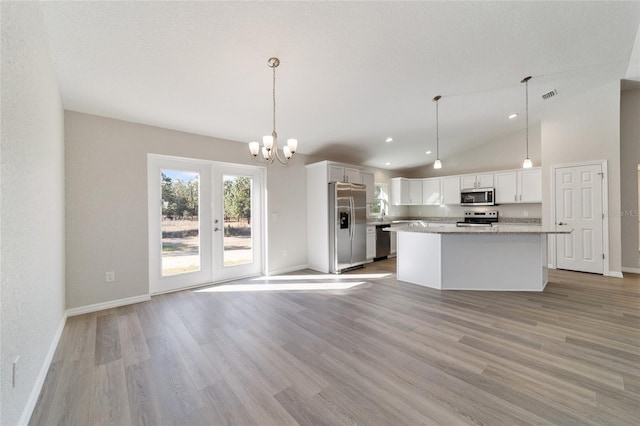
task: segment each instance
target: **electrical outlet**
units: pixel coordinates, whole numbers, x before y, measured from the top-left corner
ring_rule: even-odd
[[[524,211],[523,214],[524,217],[528,217],[529,215],[528,211]]]
[[[285,248],[283,251],[282,249],[282,257],[286,257],[288,256],[288,252]]]
[[[17,374],[17,366],[19,361],[21,357],[19,356],[17,356],[13,363],[12,368],[12,388],[15,388],[16,386]]]
[[[108,271],[106,272],[105,273],[105,282],[109,283],[115,281],[115,272],[113,271]]]

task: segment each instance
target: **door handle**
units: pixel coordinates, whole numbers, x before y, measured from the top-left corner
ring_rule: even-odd
[[[562,222],[558,222],[557,225],[562,226],[563,225],[567,225],[567,223]]]
[[[216,227],[214,228],[214,232],[216,232],[220,230],[220,228]]]

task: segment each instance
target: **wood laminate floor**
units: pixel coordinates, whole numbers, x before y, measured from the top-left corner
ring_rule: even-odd
[[[587,424],[638,424],[640,412],[640,277],[633,275],[620,279],[562,271],[550,271],[550,283],[543,293],[439,291],[396,281],[394,260],[387,260],[336,278],[306,270],[278,279],[244,280],[220,286],[156,296],[149,302],[69,318],[30,423],[34,425],[89,425],[94,424],[197,425],[228,424],[245,425],[332,425]],[[296,289],[321,284],[334,290]],[[337,288],[347,283],[364,283],[348,289]]]

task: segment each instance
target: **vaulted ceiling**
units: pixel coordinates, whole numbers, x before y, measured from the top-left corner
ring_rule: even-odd
[[[299,152],[386,168],[406,168],[433,162],[435,147],[435,95],[440,95],[440,157],[445,159],[467,148],[524,128],[524,87],[519,81],[529,74],[531,122],[556,102],[625,76],[640,23],[640,2],[115,2],[97,2],[44,2],[43,9],[63,103],[66,109],[245,142],[259,139],[271,131],[271,73],[266,60],[275,55],[282,61],[277,71],[277,117],[280,139],[299,138]],[[544,101],[540,95],[554,89],[559,95]],[[513,111],[521,115],[512,121],[506,118]]]

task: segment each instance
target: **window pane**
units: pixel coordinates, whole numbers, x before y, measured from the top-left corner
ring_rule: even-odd
[[[165,276],[196,271],[200,271],[200,252],[199,199],[199,173],[164,169],[161,176],[162,200],[162,275]]]
[[[224,255],[223,262],[224,266],[231,266],[252,263],[253,261],[251,211],[252,189],[253,179],[249,176],[245,176],[223,175],[224,195],[224,246],[223,251]]]

